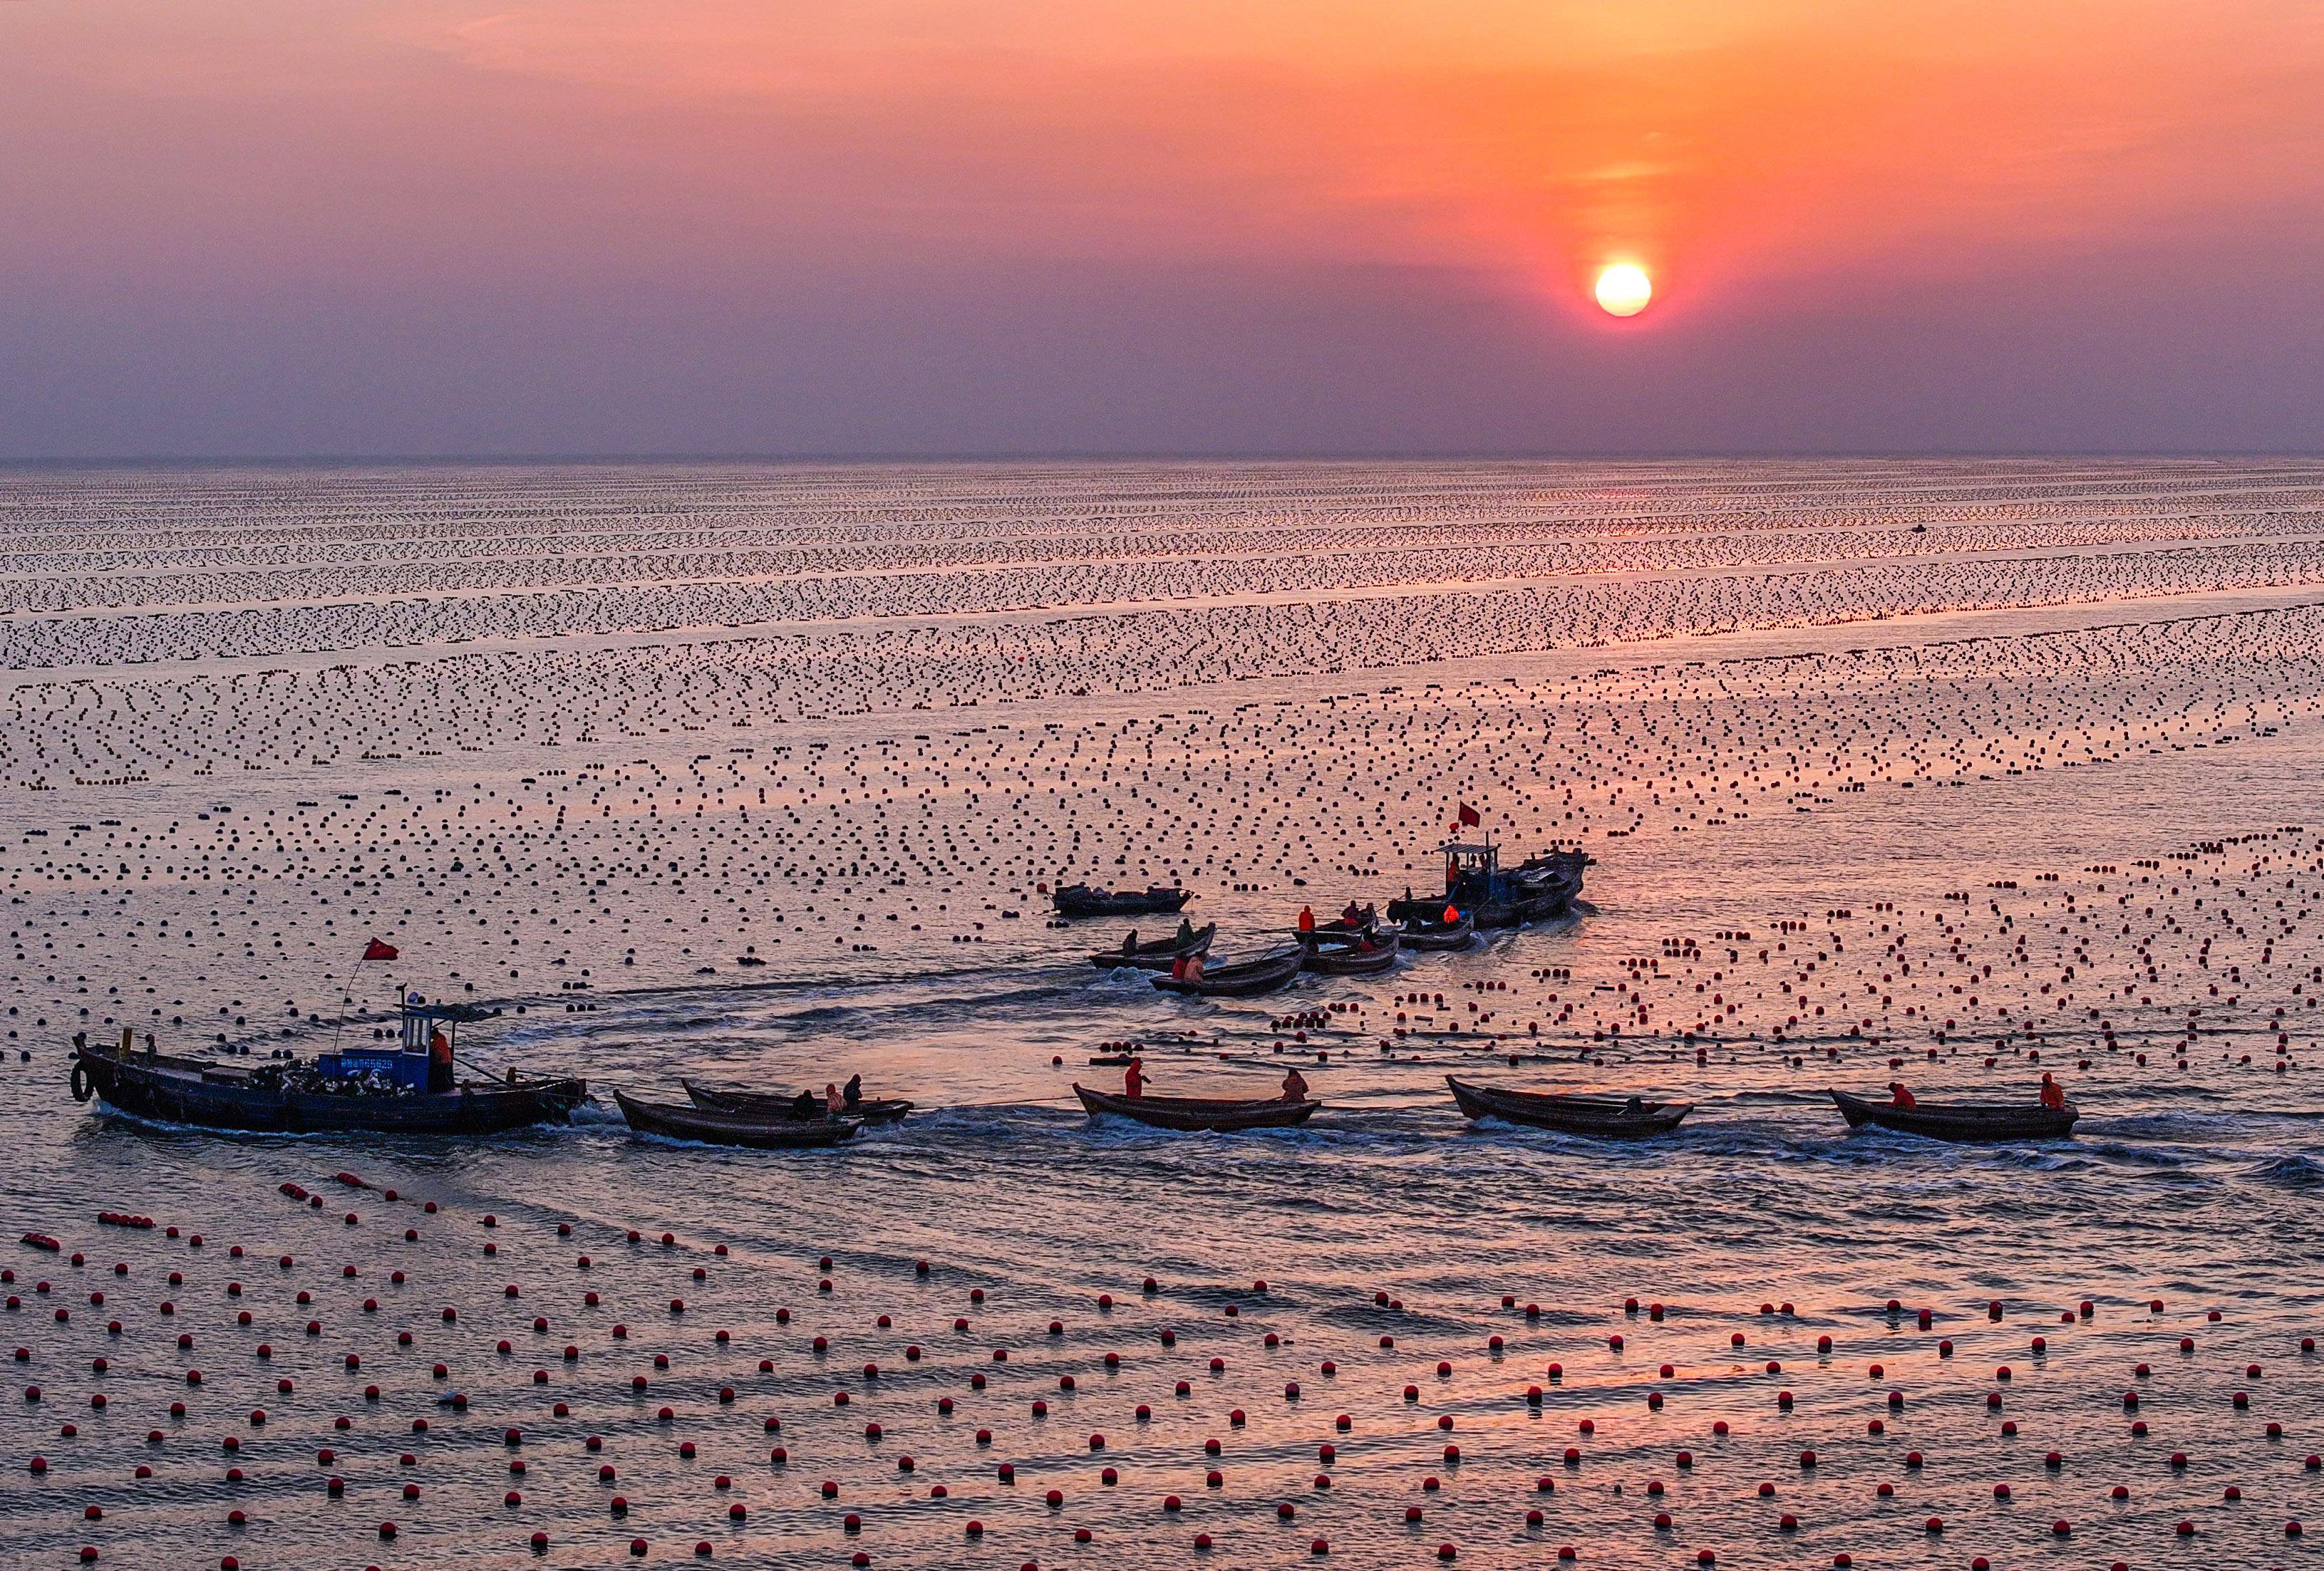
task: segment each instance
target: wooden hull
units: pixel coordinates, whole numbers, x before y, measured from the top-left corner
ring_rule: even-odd
[[[1474,941],[1476,927],[1470,914],[1464,912],[1459,923],[1447,924],[1440,920],[1431,925],[1410,916],[1405,918],[1400,940],[1403,948],[1416,951],[1449,951],[1465,948]]]
[[[1223,965],[1211,969],[1200,980],[1181,980],[1164,975],[1152,978],[1152,985],[1158,989],[1192,997],[1245,997],[1275,991],[1289,984],[1300,971],[1303,957],[1298,951],[1286,951],[1254,960]]]
[[[1533,896],[1509,900],[1480,900],[1469,910],[1472,932],[1517,927],[1538,922],[1558,920],[1570,914],[1575,890],[1557,890]],[[1408,918],[1410,909],[1402,901],[1390,902],[1388,914],[1399,920]]]
[[[695,1107],[706,1112],[763,1119],[788,1119],[797,1122],[818,1121],[826,1116],[820,1107],[811,1118],[803,1120],[794,1109],[792,1098],[774,1094],[724,1090],[701,1086],[687,1079],[680,1081]],[[845,1110],[844,1116],[868,1123],[899,1122],[915,1108],[915,1103],[901,1098],[867,1099]]]
[[[1057,890],[1052,901],[1058,913],[1068,918],[1176,914],[1193,896],[1191,890],[1150,888],[1145,891],[1111,892],[1101,894],[1076,887]]]
[[[1197,932],[1190,942],[1181,945],[1173,938],[1140,945],[1132,951],[1110,951],[1098,952],[1091,957],[1093,966],[1103,969],[1127,969],[1167,971],[1176,959],[1206,953],[1218,931],[1215,922]]]
[[[1953,1104],[1900,1108],[1833,1089],[1828,1092],[1852,1130],[1868,1125],[1949,1142],[1988,1142],[2055,1139],[2070,1136],[2080,1114],[2071,1105],[2061,1110],[2012,1105]]]
[[[450,1092],[383,1096],[342,1095],[277,1089],[250,1083],[250,1071],[238,1066],[164,1055],[120,1054],[83,1050],[78,1060],[97,1096],[108,1105],[143,1117],[217,1129],[260,1133],[359,1133],[424,1135],[488,1135],[543,1123],[565,1123],[586,1096],[586,1082],[578,1079],[521,1079],[513,1085],[470,1083]]]
[[[1393,967],[1399,952],[1400,940],[1393,934],[1382,934],[1370,945],[1351,942],[1310,943],[1302,958],[1302,969],[1319,974],[1344,976],[1378,974]]]
[[[833,1145],[853,1137],[862,1125],[858,1121],[842,1119],[819,1122],[784,1118],[776,1119],[709,1112],[695,1107],[638,1102],[616,1089],[613,1094],[627,1123],[638,1133],[715,1144],[761,1149],[816,1148]]]
[[[1637,1138],[1671,1133],[1692,1112],[1692,1103],[1646,1103],[1637,1114],[1627,1111],[1627,1098],[1532,1093],[1474,1085],[1448,1075],[1446,1080],[1463,1113],[1471,1119],[1492,1117],[1530,1126],[1606,1138]]]
[[[1221,1132],[1295,1126],[1305,1123],[1322,1105],[1317,1101],[1238,1100],[1144,1097],[1133,1098],[1094,1091],[1076,1084],[1074,1089],[1090,1116],[1118,1116],[1158,1128],[1185,1132]]]

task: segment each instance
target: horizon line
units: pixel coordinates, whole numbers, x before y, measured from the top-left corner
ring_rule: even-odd
[[[1807,461],[2041,461],[2312,462],[2324,460],[2324,449],[2187,447],[2098,448],[1739,448],[1302,450],[1298,449],[1073,449],[781,452],[702,450],[568,452],[429,452],[144,454],[77,455],[0,455],[0,470],[189,466],[473,465],[684,464],[826,464],[871,467],[928,464],[1252,463],[1340,464],[1443,462],[1501,463],[1632,463],[1770,460]]]

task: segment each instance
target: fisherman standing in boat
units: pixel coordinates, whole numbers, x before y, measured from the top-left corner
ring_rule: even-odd
[[[440,1094],[451,1091],[454,1086],[454,1070],[451,1044],[440,1027],[431,1025],[429,1042],[428,1089],[429,1092]]]
[[[2038,1100],[2043,1107],[2055,1111],[2063,1111],[2066,1106],[2066,1097],[2062,1086],[2056,1082],[2050,1071],[2043,1073]]]
[[[1177,944],[1183,947],[1193,942],[1195,934],[1190,920],[1183,914],[1175,938]]]
[[[1296,1066],[1288,1069],[1282,1083],[1280,1098],[1286,1103],[1300,1103],[1307,1099],[1309,1089],[1308,1085]]]
[[[1297,930],[1302,934],[1312,934],[1315,929],[1315,920],[1311,906],[1303,905],[1297,922]]]
[[[1142,1097],[1145,1079],[1141,1058],[1133,1056],[1125,1070],[1125,1098],[1135,1100]]]
[[[844,1107],[851,1111],[858,1107],[862,1100],[862,1079],[860,1073],[854,1073],[842,1089]]]

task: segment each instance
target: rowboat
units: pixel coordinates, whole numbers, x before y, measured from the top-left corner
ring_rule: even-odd
[[[1309,939],[1302,957],[1302,969],[1312,972],[1340,976],[1375,974],[1393,967],[1399,951],[1400,938],[1397,932],[1379,932],[1367,937]]]
[[[2070,1136],[2080,1114],[2071,1104],[2061,1109],[2016,1104],[1920,1104],[1909,1109],[1851,1095],[1835,1089],[1828,1092],[1852,1129],[1869,1125],[1934,1139],[1959,1142],[1980,1142],[2053,1139]]]
[[[1316,921],[1312,927],[1293,929],[1293,936],[1302,941],[1323,935],[1355,935],[1372,929],[1378,924],[1379,914],[1376,905],[1367,905],[1360,911],[1357,918],[1351,921],[1344,914],[1326,921]]]
[[[752,1117],[802,1119],[797,1110],[795,1098],[777,1094],[714,1089],[683,1079],[681,1083],[694,1105],[704,1111]],[[899,1122],[915,1108],[915,1103],[901,1098],[865,1099],[844,1108],[844,1116],[869,1123]],[[819,1099],[816,1111],[807,1118],[819,1120],[826,1116]]]
[[[1629,1138],[1670,1133],[1692,1111],[1692,1104],[1642,1101],[1615,1097],[1529,1092],[1471,1084],[1448,1074],[1446,1080],[1463,1113],[1471,1119],[1492,1117],[1507,1122],[1569,1133],[1611,1138]]]
[[[490,1015],[472,1006],[429,1006],[413,997],[403,1001],[403,1042],[326,1052],[309,1061],[272,1060],[246,1064],[133,1049],[126,1030],[119,1046],[92,1046],[78,1037],[69,1081],[76,1100],[96,1097],[110,1107],[145,1118],[232,1131],[481,1136],[545,1123],[566,1123],[588,1094],[582,1078],[510,1074],[505,1079],[453,1080],[448,1073],[431,1089],[429,1032]]]
[[[1312,1099],[1290,1103],[1278,1098],[1248,1099],[1221,1099],[1143,1096],[1134,1098],[1099,1092],[1077,1084],[1073,1089],[1090,1116],[1115,1115],[1157,1127],[1174,1130],[1229,1132],[1247,1129],[1292,1126],[1304,1124],[1323,1104]]]
[[[1441,908],[1432,919],[1413,912],[1403,916],[1400,942],[1404,948],[1417,951],[1446,951],[1467,948],[1474,939],[1476,929],[1472,916],[1466,911],[1460,912],[1455,922],[1444,922]]]
[[[1298,973],[1305,955],[1297,948],[1271,951],[1255,959],[1208,968],[1200,978],[1183,979],[1159,974],[1150,979],[1156,988],[1185,996],[1241,997],[1270,993],[1290,983]]]
[[[1185,956],[1206,953],[1216,933],[1218,924],[1214,923],[1194,932],[1191,938],[1183,942],[1174,933],[1158,940],[1139,943],[1128,950],[1102,951],[1091,955],[1092,965],[1102,969],[1131,969],[1148,970],[1168,970],[1173,960]]]
[[[723,1145],[768,1149],[827,1147],[853,1138],[862,1127],[860,1120],[838,1119],[815,1121],[713,1112],[680,1105],[641,1103],[615,1089],[613,1095],[631,1129],[640,1134]]]
[[[1059,887],[1052,897],[1056,909],[1066,918],[1176,914],[1194,896],[1190,890],[1153,887],[1142,891],[1116,892],[1084,885]]]

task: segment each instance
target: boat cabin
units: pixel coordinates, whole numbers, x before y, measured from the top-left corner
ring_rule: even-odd
[[[1498,863],[1498,848],[1489,841],[1481,842],[1446,841],[1439,850],[1444,859],[1446,894],[1470,893],[1475,898],[1492,898],[1499,894],[1500,873]]]
[[[458,1024],[489,1018],[489,1012],[464,1003],[429,1004],[415,991],[401,1000],[399,1040],[345,1048],[318,1054],[315,1065],[324,1074],[352,1077],[371,1072],[410,1090],[425,1090],[429,1086],[429,1038],[439,1025],[456,1052]]]

